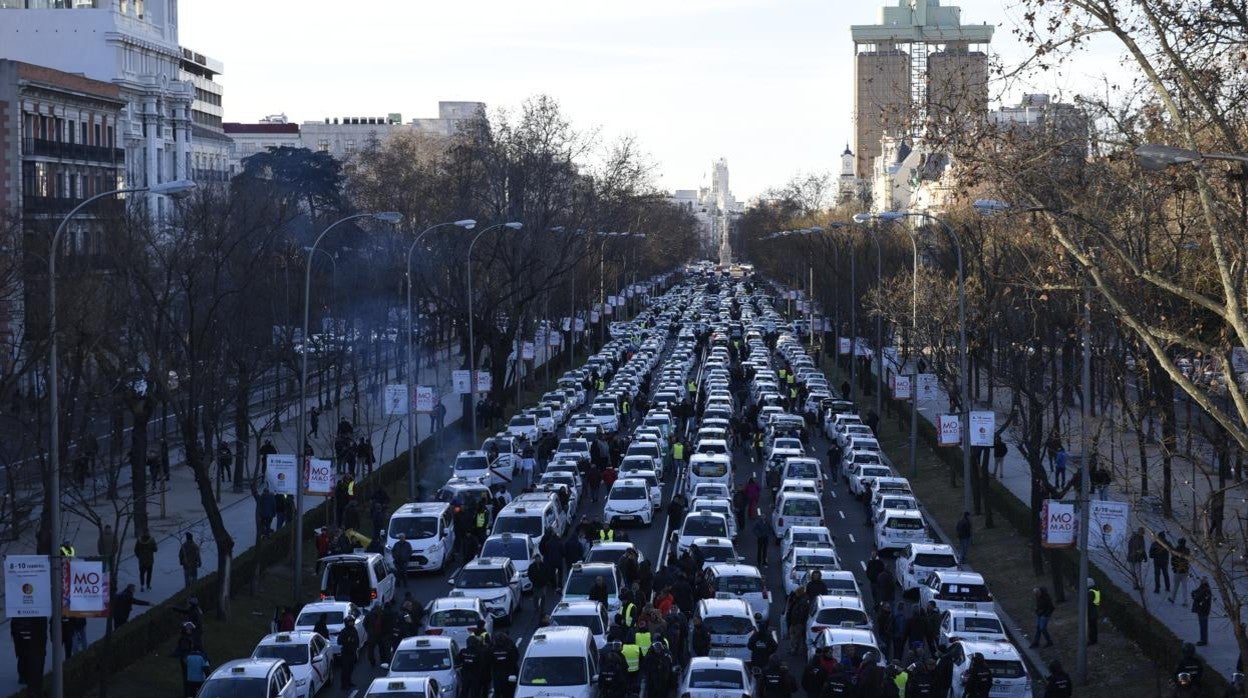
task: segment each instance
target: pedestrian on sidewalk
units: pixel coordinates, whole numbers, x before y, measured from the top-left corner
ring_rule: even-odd
[[[170,451],[167,439],[163,438],[160,441],[160,453],[161,473],[163,478],[167,483],[170,479]]]
[[[1145,549],[1144,528],[1140,526],[1129,538],[1127,546],[1127,560],[1131,569],[1133,590],[1143,590],[1143,563],[1148,557]]]
[[[259,533],[263,535],[267,535],[271,532],[272,523],[277,511],[277,502],[275,496],[266,484],[257,498],[257,517],[259,525]]]
[[[317,406],[313,406],[308,413],[308,417],[310,425],[310,429],[307,435],[314,438],[319,438],[319,419],[321,412]]]
[[[1181,599],[1181,605],[1187,606],[1187,584],[1190,568],[1190,551],[1185,538],[1180,538],[1176,547],[1171,553],[1171,567],[1174,577],[1173,591],[1168,599],[1172,604],[1175,600],[1176,596]]]
[[[267,468],[269,456],[277,454],[277,449],[273,444],[271,439],[266,439],[258,451],[260,471],[261,476],[267,475]]]
[[[1055,605],[1046,587],[1038,587],[1033,590],[1035,598],[1036,629],[1030,648],[1038,648],[1042,637],[1046,642],[1045,647],[1050,647],[1054,644],[1048,629],[1049,622],[1055,610]]]
[[[232,481],[232,472],[233,454],[227,442],[223,440],[218,443],[217,454],[218,476],[218,481],[228,482]]]
[[[1148,554],[1153,563],[1154,581],[1154,593],[1160,593],[1161,582],[1164,578],[1166,592],[1169,593],[1171,589],[1170,575],[1169,571],[1170,565],[1170,544],[1164,531],[1158,533],[1154,541],[1149,548]]]
[[[958,538],[960,550],[960,564],[966,564],[967,562],[972,536],[972,524],[969,511],[964,511],[962,518],[956,523],[956,533]]]
[[[149,482],[153,484],[159,482],[160,476],[160,463],[156,453],[148,452],[145,458],[145,462],[149,473]]]
[[[1106,501],[1108,497],[1107,495],[1108,487],[1112,481],[1112,477],[1108,470],[1094,463],[1091,470],[1090,483],[1095,489],[1100,501]]]
[[[1099,608],[1101,603],[1101,593],[1094,578],[1089,577],[1087,580],[1087,597],[1083,600],[1087,605],[1087,631],[1088,645],[1097,644],[1098,638]]]
[[[135,584],[128,584],[123,590],[114,596],[112,606],[112,617],[114,629],[118,629],[128,621],[134,605],[151,606],[151,602],[135,598]]]
[[[1212,592],[1207,577],[1202,577],[1199,585],[1191,594],[1193,612],[1197,615],[1200,639],[1196,644],[1200,646],[1208,645],[1208,624],[1212,601]]]
[[[194,647],[183,658],[184,673],[183,682],[183,693],[186,698],[193,698],[198,695],[200,689],[205,682],[209,673],[210,662],[202,649]]]
[[[184,541],[179,551],[179,563],[184,571],[184,586],[188,587],[197,579],[198,571],[202,564],[200,547],[195,543],[192,532],[186,532]]]
[[[97,546],[98,555],[104,560],[104,569],[106,573],[113,571],[117,541],[111,525],[105,524],[99,535]]]
[[[994,439],[993,451],[994,459],[994,468],[993,475],[999,479],[1003,478],[1003,470],[1004,460],[1008,452],[1008,447],[998,433]]]
[[[1065,486],[1067,467],[1068,455],[1064,447],[1059,445],[1056,451],[1054,461],[1054,485],[1059,489]]]
[[[1045,443],[1045,448],[1049,463],[1050,473],[1053,474],[1055,470],[1058,451],[1062,449],[1061,439],[1055,426],[1051,431]]]
[[[140,582],[140,590],[151,590],[152,576],[154,564],[154,556],[158,548],[157,543],[148,530],[145,529],[134,545],[134,553],[138,562]]]
[[[356,454],[364,470],[366,475],[371,475],[373,471],[376,461],[375,450],[370,438],[365,437],[361,437],[356,447]]]

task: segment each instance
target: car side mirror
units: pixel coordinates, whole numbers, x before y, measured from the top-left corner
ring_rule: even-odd
[[[515,675],[509,675],[507,678],[508,681],[513,683],[517,681],[517,676]]]
[[[388,662],[383,662],[379,664],[380,668],[384,670],[388,670],[390,666]]]

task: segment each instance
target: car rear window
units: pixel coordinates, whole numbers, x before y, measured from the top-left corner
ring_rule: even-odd
[[[906,517],[893,517],[888,519],[885,524],[886,528],[910,530],[918,530],[923,528],[923,522],[921,519]]]
[[[429,627],[451,627],[474,626],[481,619],[476,612],[466,609],[450,609],[444,610],[436,611],[430,615],[428,622]]]
[[[920,553],[915,556],[914,562],[915,566],[944,568],[949,567],[955,567],[957,563],[953,555],[949,554],[929,553]]]
[[[799,498],[794,499],[786,499],[781,512],[783,516],[816,517],[822,517],[822,512],[820,504],[816,499]]]
[[[751,576],[719,576],[716,581],[716,591],[738,594],[753,593],[757,593],[762,591],[762,583],[760,578]]]
[[[712,616],[703,619],[703,624],[712,635],[740,635],[753,633],[755,628],[751,620],[747,618],[738,616]]]
[[[982,585],[952,584],[942,584],[941,591],[942,598],[966,601],[990,601],[991,599],[986,586]]]
[[[689,689],[740,689],[744,687],[740,671],[731,669],[705,668],[707,669],[696,669],[691,671],[689,681]]]
[[[834,626],[838,626],[844,622],[851,622],[857,625],[863,625],[868,623],[867,615],[862,610],[851,608],[826,608],[817,612],[815,621],[820,624]]]
[[[997,633],[1004,633],[999,621],[992,618],[973,616],[958,619],[961,631],[968,632]]]
[[[687,518],[682,529],[682,535],[688,537],[725,537],[727,533],[725,521],[719,517],[705,516],[707,517],[696,516]]]

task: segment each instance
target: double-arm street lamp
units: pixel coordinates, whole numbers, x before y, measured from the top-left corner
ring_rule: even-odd
[[[425,229],[415,237],[407,252],[405,268],[407,285],[407,335],[406,339],[407,359],[406,381],[408,396],[408,442],[409,500],[416,501],[416,451],[418,443],[416,439],[416,418],[415,405],[411,404],[415,388],[418,382],[419,363],[413,361],[414,351],[413,343],[414,329],[414,321],[412,259],[414,251],[425,236],[432,231],[442,227],[455,226],[468,230],[473,229],[476,224],[475,220],[465,219],[457,221],[436,224]]]
[[[305,460],[308,449],[307,410],[308,355],[312,348],[309,331],[310,315],[311,273],[314,255],[325,236],[339,225],[351,221],[366,218],[388,223],[398,223],[402,217],[398,212],[376,212],[355,214],[343,217],[327,226],[307,249],[308,255],[305,267],[305,285],[302,335],[299,432],[297,461],[303,465],[296,483],[295,506],[293,517],[294,572],[293,595],[296,604],[302,603],[302,519],[304,488],[305,484],[302,473],[306,472],[308,464]]]
[[[1197,163],[1206,160],[1216,160],[1233,161],[1248,164],[1248,155],[1220,153],[1206,153],[1191,149],[1158,144],[1144,144],[1134,149],[1134,155],[1142,168],[1152,171],[1160,171],[1172,166]]]
[[[505,222],[486,227],[475,235],[469,245],[466,262],[467,270],[467,306],[469,337],[469,373],[470,405],[471,413],[468,417],[471,424],[472,443],[478,444],[476,406],[477,408],[477,391],[475,349],[472,259],[472,252],[478,240],[486,233],[499,228],[506,228],[513,231],[522,229],[523,224],[519,222]],[[521,349],[517,346],[517,353]]]
[[[57,264],[61,239],[69,223],[81,210],[98,200],[125,194],[146,192],[180,199],[190,194],[197,186],[195,182],[188,180],[176,180],[147,187],[123,188],[100,193],[81,201],[61,220],[52,238],[47,259],[48,269],[48,301],[49,313],[48,326],[49,348],[48,352],[49,420],[50,447],[49,452],[50,477],[49,482],[49,534],[51,562],[51,597],[53,601],[50,623],[52,654],[52,694],[54,698],[63,697],[63,677],[64,647],[62,642],[61,605],[63,578],[60,538],[61,530],[59,405],[57,319]]]

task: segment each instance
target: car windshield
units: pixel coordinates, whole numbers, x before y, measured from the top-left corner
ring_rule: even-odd
[[[553,615],[550,622],[557,626],[576,626],[588,628],[592,634],[598,635],[603,634],[604,630],[602,616],[595,614],[585,615],[563,614]]]
[[[868,624],[868,619],[866,613],[862,610],[851,608],[825,608],[818,611],[816,615],[815,622],[825,625],[838,626],[844,622],[851,622],[856,625],[864,625]]]
[[[497,588],[506,586],[509,582],[506,572],[503,568],[464,568],[456,578],[455,584],[456,588]]]
[[[717,454],[725,454],[728,452],[725,444],[712,441],[704,441],[698,445],[697,451],[700,453]]]
[[[654,460],[647,456],[631,456],[624,458],[620,465],[619,470],[622,472],[628,472],[653,469],[654,465]]]
[[[985,617],[972,616],[958,619],[958,624],[962,632],[969,632],[999,634],[1003,634],[1003,630],[1000,623],[997,619]]]
[[[872,477],[886,477],[891,473],[887,468],[877,467],[866,467],[862,469],[861,476],[869,478]],[[872,455],[873,462],[878,462],[878,460]]]
[[[615,595],[617,591],[614,576],[611,571],[594,572],[582,570],[572,572],[569,577],[565,591],[565,595],[587,596],[595,584],[594,579],[598,577],[604,578],[609,596]]]
[[[474,626],[482,619],[475,610],[464,609],[446,609],[433,612],[429,617],[428,626],[433,628],[444,627],[455,627]]]
[[[786,498],[780,513],[784,516],[809,517],[822,517],[822,512],[820,503],[818,499],[802,497],[800,498]]]
[[[527,427],[536,425],[536,421],[534,417],[530,415],[525,415],[523,416],[514,416],[509,422],[509,426]]]
[[[731,562],[735,560],[736,556],[735,550],[730,546],[723,546],[704,545],[698,547],[703,556],[703,559],[707,562]]]
[[[695,669],[690,672],[688,688],[716,689],[720,688],[727,689],[740,689],[744,687],[742,676],[739,670],[731,669],[708,668],[704,669]]]
[[[752,633],[755,629],[752,621],[748,618],[740,616],[710,616],[703,619],[703,624],[712,635],[740,635]]]
[[[497,533],[520,533],[539,538],[543,532],[542,520],[540,516],[504,516],[496,519],[493,530]]]
[[[922,519],[909,517],[893,517],[886,520],[885,528],[912,530],[918,530],[923,528],[923,523]]]
[[[837,567],[836,558],[830,554],[819,554],[811,552],[812,553],[803,553],[795,555],[795,567],[799,569],[808,568],[820,568]]]
[[[738,594],[757,593],[762,591],[762,582],[760,578],[752,576],[721,576],[717,578],[716,591]]]
[[[727,473],[726,464],[720,461],[706,460],[695,461],[692,466],[694,475],[701,477],[722,477]]]
[[[494,538],[486,541],[480,553],[481,557],[504,557],[520,561],[527,561],[529,557],[528,545],[522,538]]]
[[[922,553],[915,555],[914,562],[915,566],[944,568],[949,567],[955,567],[957,564],[956,560],[952,554],[938,553]]]
[[[817,543],[828,544],[830,542],[826,533],[818,532],[802,532],[794,531],[792,535],[792,543],[796,544],[805,543]]]
[[[649,494],[646,487],[628,486],[623,487],[613,487],[608,498],[614,500],[648,500]]]
[[[204,683],[197,694],[197,698],[238,698],[243,697],[268,698],[268,677],[231,677],[227,678],[214,679]]]
[[[396,651],[391,660],[390,672],[429,672],[446,670],[451,668],[453,664],[449,649],[409,649]]]
[[[1026,676],[1026,672],[1022,662],[1011,660],[986,660],[994,678],[1022,678]]]
[[[438,531],[438,517],[428,516],[424,517],[396,517],[390,521],[389,537],[396,538],[401,534],[405,535],[407,539],[421,539],[434,537]]]
[[[343,611],[318,611],[301,613],[296,622],[296,626],[310,628],[314,627],[323,615],[328,626],[339,625],[343,623]]]
[[[482,455],[474,456],[460,456],[455,460],[454,469],[458,471],[472,471],[483,470],[488,467],[488,460],[486,456]]]
[[[256,648],[252,656],[256,658],[271,658],[284,660],[289,666],[296,666],[305,664],[309,662],[309,650],[307,645],[301,644],[284,644],[280,645],[262,645]]]
[[[615,412],[614,408],[607,406],[597,406],[592,408],[591,413],[596,416],[614,416]]]
[[[682,530],[682,537],[723,537],[727,535],[726,524],[723,518],[716,516],[691,516],[686,518]]]
[[[588,672],[586,659],[582,657],[526,656],[520,669],[519,684],[526,686],[578,686],[588,684]]]

